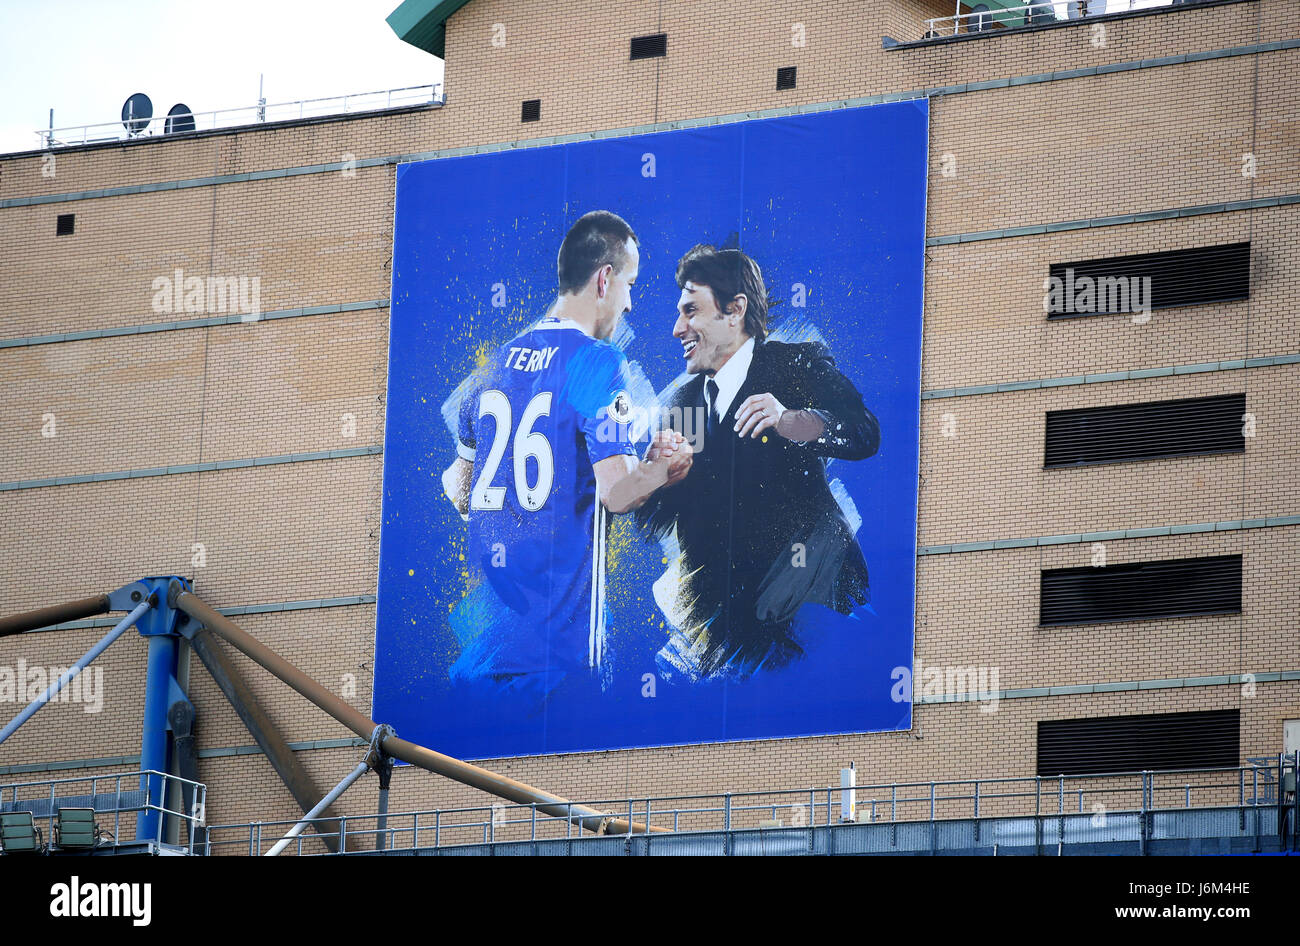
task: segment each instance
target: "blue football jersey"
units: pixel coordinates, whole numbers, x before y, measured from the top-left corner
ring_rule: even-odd
[[[452,670],[460,678],[567,670],[600,665],[604,640],[604,585],[606,513],[597,498],[593,464],[615,455],[637,456],[632,434],[627,361],[619,348],[588,336],[575,322],[548,317],[500,348],[475,376],[458,413],[458,452],[474,465],[469,505],[469,563],[472,582],[480,578],[473,619],[479,630]]]

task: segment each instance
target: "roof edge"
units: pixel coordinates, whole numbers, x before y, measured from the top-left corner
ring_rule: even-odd
[[[439,58],[445,58],[446,21],[470,0],[404,0],[385,20],[401,40]]]

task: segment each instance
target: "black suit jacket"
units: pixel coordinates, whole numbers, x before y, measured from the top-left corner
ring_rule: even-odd
[[[860,548],[827,482],[827,459],[862,460],[878,451],[880,427],[852,384],[837,369],[826,347],[818,343],[789,344],[772,341],[756,343],[747,376],[711,438],[703,436],[705,375],[698,375],[677,390],[667,407],[665,424],[686,436],[697,449],[691,471],[682,483],[659,490],[638,512],[639,521],[661,538],[675,528],[682,555],[680,610],[687,616],[681,628],[703,674],[728,666],[747,672],[762,666],[777,666],[802,653],[790,630],[794,614],[805,602],[816,602],[845,613],[868,600],[867,570]],[[785,408],[813,410],[826,426],[821,439],[797,444],[769,429],[757,439],[739,437],[733,429],[737,410],[749,396],[771,392]]]

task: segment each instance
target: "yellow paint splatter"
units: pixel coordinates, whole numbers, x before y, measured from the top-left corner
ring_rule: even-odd
[[[413,576],[414,574],[414,569],[409,569],[408,572],[408,576]]]

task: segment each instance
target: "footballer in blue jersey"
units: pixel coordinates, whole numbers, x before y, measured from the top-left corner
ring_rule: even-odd
[[[564,239],[558,258],[559,294],[547,316],[493,353],[467,386],[458,410],[456,459],[443,476],[447,493],[470,524],[466,558],[473,588],[452,619],[463,650],[449,671],[454,682],[488,681],[543,697],[573,671],[602,666],[605,644],[605,540],[609,515],[638,509],[658,488],[678,482],[689,472],[692,453],[681,436],[668,431],[658,435],[641,460],[632,433],[627,359],[608,340],[631,305],[631,289],[640,267],[637,240],[628,224],[612,213],[597,210],[578,219]]]

